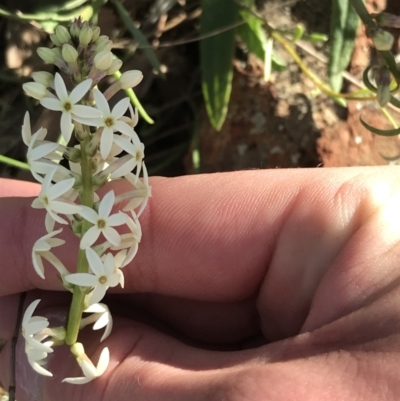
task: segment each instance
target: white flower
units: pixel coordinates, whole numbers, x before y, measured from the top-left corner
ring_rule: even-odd
[[[61,159],[61,157],[55,153],[59,145],[55,143],[48,142],[42,142],[47,134],[47,129],[41,128],[32,135],[31,130],[30,117],[28,112],[26,112],[22,128],[22,138],[24,142],[28,147],[27,156],[27,161],[30,167],[32,174],[37,181],[42,182],[43,178],[40,174],[48,174],[55,165],[56,164],[47,159]],[[36,142],[42,141],[41,145]]]
[[[56,235],[60,233],[63,229],[59,229],[44,236],[37,240],[34,245],[32,251],[32,259],[34,268],[37,274],[43,279],[45,278],[44,273],[44,268],[42,258],[46,259],[49,262],[55,267],[62,277],[69,273],[68,271],[62,263],[50,250],[55,247],[65,244],[65,241],[57,238],[52,238]]]
[[[46,359],[48,354],[46,351],[44,351],[34,348],[27,346],[25,350],[28,360],[29,363],[35,371],[42,375],[47,376],[52,378],[53,374],[41,366],[46,363]],[[52,341],[49,341],[45,343],[45,345],[50,346],[53,344]]]
[[[121,100],[115,105],[111,112],[108,102],[102,93],[98,90],[94,88],[93,94],[96,104],[96,106],[102,115],[101,118],[93,118],[90,116],[79,116],[76,121],[89,125],[103,128],[100,143],[100,152],[103,159],[107,159],[112,147],[113,141],[113,132],[116,131],[120,132],[130,137],[132,137],[134,133],[133,129],[128,124],[121,120],[128,107],[130,101],[128,97]]]
[[[77,358],[78,363],[80,366],[84,375],[83,377],[70,378],[66,378],[61,382],[65,382],[73,384],[85,384],[101,376],[106,370],[108,366],[110,359],[109,349],[106,346],[101,353],[98,363],[96,368],[94,365],[86,355],[83,351]],[[75,343],[73,347],[77,348],[78,345],[82,345],[79,343]]]
[[[46,228],[48,232],[52,231],[55,220],[61,224],[69,224],[66,220],[60,217],[57,213],[70,214],[79,213],[82,207],[64,200],[62,196],[67,193],[73,186],[75,182],[75,178],[69,178],[52,185],[52,180],[57,169],[55,168],[44,177],[41,190],[38,197],[32,203],[32,207],[39,209],[45,208],[47,212],[46,219]]]
[[[55,90],[58,97],[58,99],[47,97],[40,100],[40,103],[45,107],[51,110],[62,111],[61,121],[60,125],[63,138],[68,143],[71,137],[72,131],[73,131],[72,118],[76,116],[79,117],[87,117],[92,118],[99,117],[98,111],[94,108],[88,106],[76,104],[85,96],[92,84],[92,80],[88,79],[82,82],[73,89],[69,95],[68,93],[65,84],[60,74],[56,73],[54,81]]]
[[[127,193],[131,201],[124,207],[123,211],[128,211],[136,208],[140,206],[137,216],[140,217],[146,206],[147,206],[148,200],[151,196],[151,187],[149,184],[147,169],[143,162],[143,182],[140,180],[136,180],[136,175],[131,174],[127,174],[125,177],[136,189]]]
[[[40,301],[40,298],[31,303],[26,310],[23,317],[22,324],[22,334],[26,341],[27,347],[48,353],[53,352],[52,348],[48,345],[45,344],[40,341],[42,337],[40,337],[41,332],[48,327],[49,323],[47,318],[39,316],[32,316],[36,307]]]
[[[141,241],[142,233],[141,226],[138,218],[134,211],[131,211],[132,215],[132,218],[129,217],[127,224],[131,232],[128,234],[124,234],[121,236],[122,240],[120,246],[116,247],[111,246],[110,250],[117,250],[129,248],[128,252],[122,253],[122,251],[115,255],[116,265],[117,267],[122,268],[129,264],[133,259],[136,255],[140,241]],[[109,247],[111,244],[108,244]]]
[[[114,143],[115,143],[126,152],[132,156],[134,161],[133,168],[137,168],[136,175],[136,179],[138,178],[141,170],[141,167],[144,156],[144,144],[140,142],[136,132],[131,141],[123,137],[115,135],[114,138]]]
[[[92,305],[83,312],[86,313],[92,313],[92,315],[81,319],[80,327],[81,329],[92,323],[96,323],[93,326],[93,330],[98,330],[106,326],[106,328],[100,341],[102,342],[104,340],[110,335],[112,329],[113,323],[112,317],[108,307],[102,303],[97,303]]]
[[[87,273],[76,273],[65,276],[65,281],[81,287],[94,287],[94,289],[89,300],[89,306],[99,302],[104,296],[108,288],[117,286],[121,280],[121,276],[122,272],[115,268],[115,263],[113,255],[111,253],[107,254],[103,262],[98,255],[91,247],[86,250],[86,255],[88,262],[93,274]]]
[[[94,225],[85,233],[81,240],[80,247],[82,249],[86,249],[92,245],[97,240],[101,233],[102,233],[107,240],[114,245],[118,245],[121,241],[120,234],[112,227],[119,226],[127,222],[128,217],[125,213],[119,212],[110,216],[111,211],[114,204],[115,197],[113,189],[107,193],[101,201],[97,213],[91,208],[83,206],[79,214]]]

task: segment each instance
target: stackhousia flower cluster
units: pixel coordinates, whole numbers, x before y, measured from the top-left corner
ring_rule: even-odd
[[[60,129],[63,144],[46,141],[47,129],[41,128],[32,135],[29,112],[25,116],[22,128],[23,142],[28,146],[27,159],[33,175],[42,185],[39,195],[32,203],[32,208],[45,209],[44,225],[47,233],[34,244],[32,251],[33,268],[41,278],[45,280],[45,261],[56,269],[65,287],[73,293],[67,327],[50,328],[47,318],[33,315],[40,299],[31,303],[24,314],[22,325],[22,333],[26,341],[25,349],[28,360],[34,370],[43,375],[52,376],[51,372],[44,367],[48,354],[53,352],[54,345],[68,344],[82,370],[83,377],[64,378],[65,383],[84,384],[102,375],[107,368],[109,361],[109,349],[104,347],[96,367],[85,353],[83,345],[77,341],[80,328],[93,324],[93,330],[104,329],[101,341],[108,337],[112,328],[112,318],[108,307],[101,302],[110,287],[124,286],[123,268],[135,257],[142,234],[139,219],[151,195],[146,167],[143,161],[144,147],[134,129],[138,121],[137,110],[133,109],[128,98],[123,98],[111,109],[108,102],[119,90],[135,87],[142,79],[142,72],[134,70],[126,72],[103,93],[96,87],[101,79],[121,69],[122,62],[114,57],[111,51],[112,43],[107,36],[101,36],[99,28],[77,18],[69,27],[58,26],[51,38],[54,48],[38,48],[38,55],[47,63],[54,64],[69,81],[65,82],[60,73],[36,72],[32,74],[34,82],[23,84],[24,91],[30,96],[38,100],[45,108],[61,112]],[[65,227],[73,231],[80,239],[76,266],[65,266],[52,249],[61,246],[66,242],[58,237]],[[111,189],[100,199],[97,192],[107,181],[126,178],[132,190],[118,195]],[[78,143],[74,148],[67,146],[74,137]],[[125,226],[124,235],[116,231],[118,226]],[[59,163],[64,159],[68,160],[69,168]],[[121,210],[113,213],[113,207],[118,204]]]

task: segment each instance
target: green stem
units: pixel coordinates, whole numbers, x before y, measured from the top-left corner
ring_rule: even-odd
[[[271,28],[269,30],[270,34],[276,41],[280,43],[297,64],[303,72],[322,92],[333,98],[343,98],[349,100],[357,100],[361,101],[366,100],[371,100],[375,99],[375,96],[364,96],[362,97],[351,94],[341,93],[335,92],[310,70],[306,66],[299,55],[290,43],[279,33]]]
[[[364,4],[362,0],[349,0],[351,4],[365,25],[373,29],[377,29],[377,26],[375,22],[370,15]]]
[[[3,155],[0,155],[0,162],[15,167],[25,170],[30,170],[29,164],[13,159]]]
[[[74,286],[73,296],[70,309],[69,314],[65,343],[69,345],[73,345],[77,341],[84,304],[85,294],[79,286]],[[82,189],[80,197],[82,205],[90,207],[93,207],[92,165],[92,160],[91,155],[86,153],[86,147],[90,139],[89,131],[87,131],[87,136],[81,143],[81,158],[82,180]],[[77,273],[88,273],[89,269],[87,258],[84,250],[79,250],[77,268]],[[91,226],[90,222],[84,220],[82,226],[81,235],[83,236]]]
[[[136,107],[137,107],[139,113],[145,121],[149,124],[154,124],[154,120],[148,115],[146,111],[141,104],[139,100],[134,92],[132,88],[129,88],[124,90],[126,94],[129,98],[132,104]],[[121,76],[122,75],[120,71],[118,71],[114,73],[114,77],[119,80]]]

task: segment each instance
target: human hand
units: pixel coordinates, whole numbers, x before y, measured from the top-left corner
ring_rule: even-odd
[[[102,348],[107,345],[111,351],[111,361],[105,375],[88,384],[79,387],[60,383],[65,376],[79,376],[80,369],[71,355],[58,346],[49,359],[49,368],[54,378],[39,377],[29,366],[20,340],[17,355],[17,400],[116,400],[187,401],[334,400],[398,400],[400,388],[397,370],[400,347],[400,300],[398,262],[400,258],[400,183],[397,167],[373,168],[253,171],[152,180],[153,197],[142,219],[143,239],[133,264],[125,268],[125,289],[107,299],[114,318],[114,332],[101,344],[92,340],[102,335],[87,328],[82,333],[87,354],[96,362]],[[44,230],[39,223],[43,213],[30,209],[31,198],[2,198],[0,202],[1,220],[0,339],[8,341],[0,355],[0,379],[7,387],[10,343],[15,323],[19,291],[29,291],[27,303],[41,297],[37,313],[49,317],[51,322],[65,321],[70,294],[55,292],[64,289],[50,268],[46,270],[46,280],[40,279],[33,270],[30,259],[31,246]],[[2,196],[34,196],[40,189],[32,184],[2,181]],[[61,257],[69,267],[75,258],[78,241],[72,234],[64,233],[71,246]]]

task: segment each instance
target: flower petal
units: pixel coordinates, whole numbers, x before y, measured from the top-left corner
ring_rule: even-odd
[[[87,273],[72,273],[74,274],[66,275],[64,278],[66,281],[72,284],[84,287],[94,287],[98,285],[98,281],[95,275]]]
[[[105,195],[100,203],[99,208],[99,216],[103,218],[105,218],[109,216],[115,201],[115,194],[113,190],[111,190]]]
[[[86,249],[86,256],[91,269],[97,276],[101,276],[106,274],[103,263],[100,258],[98,254],[91,248],[87,248],[89,249]]]
[[[128,217],[125,213],[121,212],[118,213],[113,215],[109,217],[107,221],[109,226],[119,226],[124,224],[127,223],[128,219]]]
[[[97,109],[89,106],[81,105],[74,105],[72,109],[72,113],[74,117],[75,120],[75,116],[84,119],[100,119],[101,117],[101,112]]]
[[[61,102],[57,99],[51,98],[46,98],[48,97],[41,99],[40,102],[42,106],[50,110],[57,111],[63,111],[64,109],[64,108]]]
[[[107,127],[105,127],[101,135],[100,146],[100,152],[103,159],[106,160],[108,157],[110,153],[112,147],[113,141],[113,132],[111,128]]]
[[[103,116],[107,116],[111,114],[110,111],[109,105],[106,99],[102,93],[99,90],[95,88],[94,90],[93,88],[93,93],[94,99],[96,103],[96,107],[102,112]]]
[[[92,84],[92,79],[85,79],[87,80],[83,81],[72,90],[69,97],[73,104],[75,104],[83,98],[89,90]]]
[[[61,117],[60,124],[62,135],[67,145],[70,140],[72,134],[73,128],[71,113],[67,112],[63,112]]]
[[[127,110],[130,103],[130,99],[128,98],[123,98],[114,106],[111,113],[114,117],[117,120],[125,114]]]
[[[68,93],[64,82],[60,74],[58,73],[55,74],[54,83],[55,91],[57,95],[61,102],[65,101],[68,97]]]
[[[101,231],[95,226],[93,226],[85,233],[81,240],[80,245],[80,249],[84,250],[89,248],[90,246],[94,244],[100,235]]]
[[[134,136],[135,132],[129,125],[124,122],[119,120],[120,121],[116,121],[113,128],[117,131],[122,133],[130,137]]]
[[[120,235],[115,229],[111,227],[107,227],[103,232],[104,237],[114,246],[118,246],[121,242],[121,237]]]

